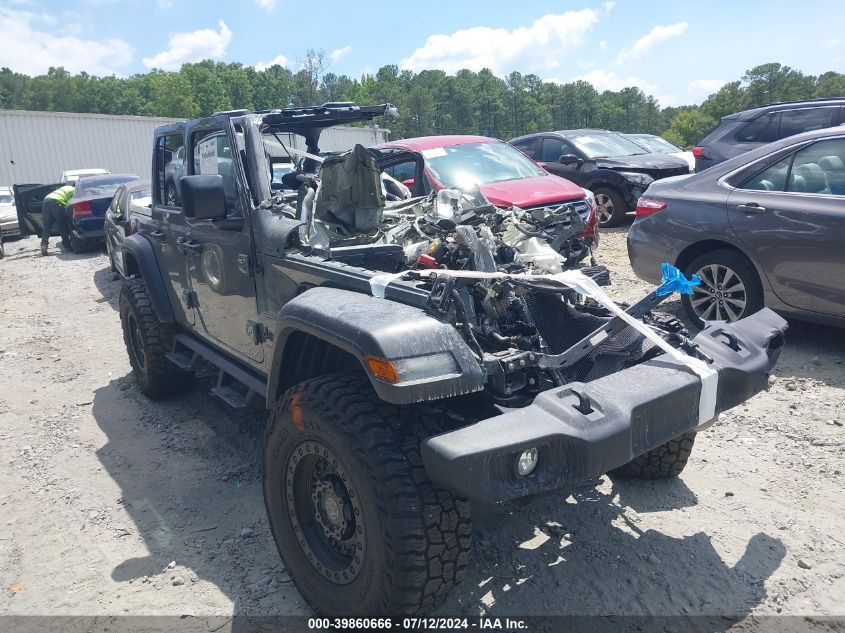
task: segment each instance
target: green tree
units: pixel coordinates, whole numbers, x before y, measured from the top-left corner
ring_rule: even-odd
[[[663,135],[668,140],[678,146],[688,149],[697,143],[716,127],[717,120],[696,108],[692,108],[680,112],[673,118],[668,129]]]

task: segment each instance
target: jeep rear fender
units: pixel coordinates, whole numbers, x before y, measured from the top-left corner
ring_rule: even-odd
[[[304,292],[282,307],[274,336],[275,344],[267,391],[268,407],[272,407],[285,367],[285,346],[292,333],[301,332],[314,336],[349,353],[358,360],[380,398],[387,402],[401,404],[438,399],[479,391],[484,388],[481,367],[455,328],[432,317],[419,308],[350,291],[324,287],[317,287]],[[434,357],[444,360],[444,354],[449,354],[454,362],[453,369],[443,374],[405,380],[390,382],[374,377],[368,369],[366,358],[373,357],[395,361],[400,359]]]
[[[124,262],[124,270],[127,277],[135,275],[143,278],[146,283],[152,305],[159,322],[170,323],[174,322],[174,314],[166,288],[161,276],[153,247],[147,238],[139,234],[134,234],[124,239],[122,255]]]

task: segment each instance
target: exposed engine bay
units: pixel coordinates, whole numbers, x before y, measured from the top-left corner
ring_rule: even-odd
[[[287,180],[299,188],[275,194],[265,207],[299,222],[299,247],[306,253],[376,272],[372,282],[374,296],[383,296],[386,285],[400,279],[413,281],[428,293],[426,308],[434,317],[452,324],[460,333],[484,370],[487,391],[501,406],[525,406],[541,391],[576,381],[589,382],[656,356],[663,351],[635,328],[597,302],[556,281],[554,275],[576,268],[600,286],[610,284],[608,269],[594,262],[588,241],[581,239],[588,214],[595,211],[593,199],[538,209],[496,208],[477,190],[443,189],[424,197],[403,197],[400,184],[379,170],[375,155],[358,145],[350,153],[325,158],[316,174],[290,173]],[[654,292],[625,311],[657,332],[669,344],[695,356],[697,351],[680,321],[670,315],[651,312],[663,297]],[[448,353],[428,370],[437,373],[450,373]]]

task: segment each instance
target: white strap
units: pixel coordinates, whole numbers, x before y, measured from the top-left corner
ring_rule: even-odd
[[[384,298],[387,285],[406,274],[407,271],[402,271],[397,273],[387,273],[373,276],[370,279],[371,292],[372,296],[379,298]]]
[[[616,316],[622,319],[645,336],[649,340],[677,360],[685,365],[692,371],[700,377],[702,385],[699,403],[699,424],[712,420],[715,416],[718,387],[718,372],[699,359],[693,357],[670,345],[649,326],[622,310],[593,280],[577,270],[569,270],[550,276],[552,278],[601,304]]]

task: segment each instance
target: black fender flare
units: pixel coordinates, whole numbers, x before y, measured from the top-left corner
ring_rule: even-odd
[[[165,323],[173,323],[175,319],[174,313],[167,290],[162,278],[154,249],[148,238],[136,233],[124,239],[122,252],[123,264],[123,269],[127,277],[137,275],[143,278],[146,283],[153,309],[159,321]]]
[[[317,287],[306,291],[285,304],[280,311],[274,334],[274,351],[268,379],[267,407],[273,406],[284,369],[284,356],[287,339],[295,332],[310,334],[349,353],[359,361],[378,395],[384,401],[395,404],[406,404],[476,392],[483,388],[483,375],[481,367],[468,346],[454,327],[436,319],[418,308],[352,291],[326,287]],[[371,356],[393,360],[445,353],[449,353],[455,362],[454,371],[444,375],[405,382],[391,383],[376,378],[367,370],[366,357]]]

